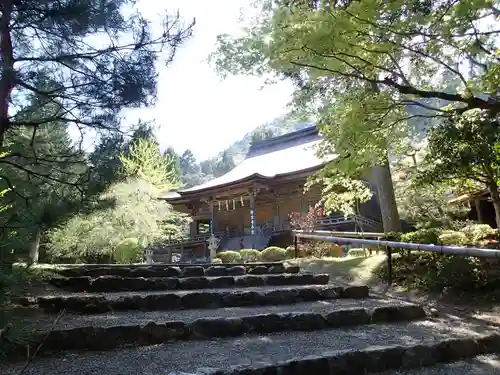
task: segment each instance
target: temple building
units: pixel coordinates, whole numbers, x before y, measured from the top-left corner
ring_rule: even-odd
[[[245,159],[229,172],[203,184],[179,191],[166,193],[161,199],[165,199],[177,211],[189,214],[192,218],[188,237],[181,241],[172,242],[155,251],[155,261],[171,262],[173,253],[182,253],[182,261],[189,261],[195,259],[202,261],[208,257],[207,240],[213,234],[220,240],[217,251],[248,249],[256,249],[261,250],[269,246],[286,246],[292,243],[290,213],[297,212],[306,215],[310,206],[315,206],[321,199],[321,187],[313,187],[304,193],[304,186],[309,176],[324,166],[329,161],[320,159],[316,156],[315,147],[322,140],[315,126],[298,131],[252,144]],[[357,214],[346,218],[341,213],[317,218],[316,229],[355,230],[375,231],[380,230],[380,208],[375,194],[371,201],[360,205]]]

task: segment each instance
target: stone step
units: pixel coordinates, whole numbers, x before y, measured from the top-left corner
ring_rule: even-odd
[[[298,303],[291,305],[203,310],[184,310],[186,311],[115,313],[85,316],[77,315],[64,316],[55,329],[51,331],[51,323],[54,319],[47,319],[45,326],[39,326],[39,338],[35,342],[44,341],[43,351],[80,349],[91,350],[111,349],[127,345],[152,345],[174,340],[203,340],[218,337],[233,337],[248,334],[303,330],[304,331],[400,321],[408,321],[425,318],[426,314],[421,306],[400,302],[396,300],[368,299],[363,301],[357,300],[344,300]]]
[[[197,369],[204,368],[204,373],[235,375],[301,375],[311,373],[316,375],[377,373],[386,370],[430,366],[440,362],[447,362],[500,351],[500,335],[493,329],[476,324],[446,319],[435,319],[401,323],[368,325],[341,329],[327,329],[316,331],[300,331],[250,335],[199,341],[177,341],[161,345],[127,348],[111,351],[89,352],[65,352],[49,357],[40,356],[28,366],[24,374],[41,375],[76,375],[86,374],[131,375],[143,374],[156,375],[180,372],[196,373]],[[18,374],[24,363],[15,364],[2,362],[0,366],[0,374],[5,375]]]
[[[450,363],[441,363],[433,366],[414,369],[410,369],[387,371],[378,374],[383,375],[457,375],[461,374],[488,375],[496,375],[500,374],[500,354],[490,354],[488,355],[482,355],[466,360],[462,360]]]
[[[364,298],[369,296],[368,286],[360,286],[340,287],[331,285],[308,285],[291,287],[287,286],[277,286],[222,289],[203,289],[190,291],[160,292],[130,292],[101,294],[73,293],[74,294],[22,298],[18,301],[24,305],[37,305],[47,311],[60,311],[64,309],[68,311],[87,314],[115,311],[140,310],[150,311],[159,310],[181,310],[199,308],[214,308],[288,304],[305,301],[313,301],[343,298]]]
[[[66,277],[82,277],[86,276],[95,277],[110,275],[126,277],[179,277],[202,276],[233,276],[242,275],[247,273],[252,274],[299,273],[299,266],[293,265],[286,265],[281,262],[270,262],[268,263],[226,264],[213,265],[209,264],[195,265],[169,265],[165,264],[161,265],[121,266],[83,267],[73,267],[56,270],[57,273]]]
[[[328,284],[329,280],[329,274],[278,274],[274,275],[252,275],[208,277],[204,276],[186,277],[179,278],[175,277],[160,277],[146,278],[142,277],[100,276],[96,278],[87,277],[51,278],[51,284],[68,291],[77,292],[91,292],[95,293],[106,292],[133,291],[178,290],[187,290],[213,288],[250,287],[260,286],[293,285]]]

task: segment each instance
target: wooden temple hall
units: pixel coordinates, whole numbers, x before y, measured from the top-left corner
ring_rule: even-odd
[[[181,262],[206,261],[209,255],[207,241],[212,234],[220,240],[217,251],[248,249],[261,250],[269,246],[289,246],[292,242],[292,238],[289,214],[293,212],[299,212],[306,216],[310,206],[314,206],[320,199],[320,188],[312,188],[304,194],[304,185],[308,177],[324,165],[326,161],[318,159],[315,152],[315,147],[321,139],[315,126],[252,144],[245,159],[232,170],[224,175],[200,185],[174,192],[169,192],[161,197],[171,204],[175,210],[189,214],[192,218],[188,237],[182,241],[172,242],[160,249],[155,249],[154,261],[172,261],[172,254],[180,254]],[[353,230],[356,225],[364,226],[363,230],[379,230],[380,211],[377,198],[360,206],[358,215],[347,218],[340,214],[317,218],[317,228],[326,229]]]

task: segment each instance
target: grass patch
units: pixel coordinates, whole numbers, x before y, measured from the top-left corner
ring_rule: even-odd
[[[300,266],[302,271],[317,273],[325,273],[329,274],[332,281],[342,281],[354,284],[366,284],[378,280],[377,273],[381,265],[386,259],[385,255],[374,255],[366,257],[333,257],[315,258],[313,257],[293,259],[288,261],[289,263]]]

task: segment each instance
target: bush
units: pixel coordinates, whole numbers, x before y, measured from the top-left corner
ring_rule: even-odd
[[[353,248],[348,250],[348,254],[347,255],[351,257],[365,257],[369,256],[370,253],[368,249],[362,248]]]
[[[222,260],[219,258],[214,258],[213,260],[212,258],[211,264],[216,264],[214,265],[221,264],[222,264]]]
[[[309,244],[306,255],[309,256],[318,258],[327,257],[342,257],[342,248],[338,244],[321,241],[314,241]]]
[[[157,199],[158,191],[153,185],[141,180],[128,180],[111,185],[100,197],[101,209],[91,212],[85,212],[75,215],[62,225],[49,231],[47,253],[50,259],[57,262],[61,261],[72,262],[93,262],[109,261],[113,259],[115,249],[125,240],[132,238],[140,238],[144,246],[160,240],[164,237],[167,223],[179,218],[179,214],[173,212],[170,206],[164,202]],[[180,233],[182,229],[181,225],[175,225],[173,229]],[[175,232],[171,235],[175,237]]]
[[[113,260],[118,263],[122,264],[126,264],[137,263],[142,262],[144,255],[144,250],[139,244],[137,238],[126,238],[116,246],[113,251]]]
[[[22,317],[15,313],[13,302],[14,298],[30,292],[33,287],[38,288],[42,287],[51,278],[55,276],[53,272],[41,269],[29,267],[17,267],[5,266],[0,264],[0,329],[2,333],[0,340],[0,358],[7,356],[14,350],[22,346],[33,344],[33,334],[35,333],[32,326],[27,324]]]
[[[288,246],[286,249],[286,257],[287,259],[291,259],[295,258],[295,247],[293,246]],[[299,257],[300,257],[300,252],[298,253]]]
[[[473,225],[468,225],[464,227],[461,231],[465,234],[468,243],[474,244],[488,237],[493,235],[495,233],[494,229],[487,224],[471,224]]]
[[[242,262],[242,258],[239,252],[233,251],[223,251],[225,252],[220,252],[216,254],[216,258],[220,259],[222,263],[240,263]]]
[[[440,244],[439,236],[444,230],[436,228],[432,228],[430,229],[421,229],[413,232],[402,234],[401,239],[402,242],[414,243],[423,244],[433,244],[435,245]]]
[[[281,261],[286,259],[287,255],[287,253],[285,249],[278,247],[269,247],[267,248],[261,252],[261,260],[264,261],[270,261],[268,262],[277,261]]]
[[[244,263],[254,262],[258,262],[259,261],[261,256],[261,252],[257,250],[253,249],[244,249],[239,251],[240,256],[241,254],[241,258]]]
[[[450,246],[457,245],[455,246],[464,245],[468,242],[465,233],[458,231],[447,231],[439,235],[439,240],[441,244],[446,246]]]
[[[500,260],[496,259],[478,258],[426,252],[413,252],[407,257],[393,257],[392,264],[393,279],[396,283],[420,289],[441,292],[445,287],[457,291],[488,293],[497,289],[500,284]],[[379,278],[386,280],[387,276],[387,265],[384,263],[378,273]]]

